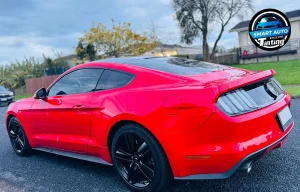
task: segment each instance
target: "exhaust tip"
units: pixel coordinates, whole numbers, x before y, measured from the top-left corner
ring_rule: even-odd
[[[241,171],[248,173],[252,170],[252,161],[248,162],[247,162],[242,165],[239,169]]]
[[[248,167],[246,172],[249,173],[251,171],[252,167],[253,166],[250,166]]]

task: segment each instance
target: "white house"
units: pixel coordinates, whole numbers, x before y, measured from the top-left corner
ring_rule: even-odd
[[[247,56],[243,55],[241,57],[241,63],[246,63],[263,62],[283,60],[294,60],[300,58],[299,54],[300,40],[300,10],[296,10],[285,13],[289,20],[291,24],[291,35],[288,43],[283,47],[279,51],[269,52],[258,49],[256,47],[252,42],[250,38],[248,29],[250,21],[243,21],[239,23],[230,30],[230,32],[238,32],[239,45],[242,53],[246,50],[248,54]]]

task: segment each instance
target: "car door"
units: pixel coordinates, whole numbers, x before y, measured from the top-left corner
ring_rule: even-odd
[[[93,69],[83,68],[70,72],[58,80],[53,86],[48,89],[48,96],[46,100],[35,100],[30,112],[36,117],[32,127],[33,127],[34,139],[39,146],[83,153],[87,151],[87,145],[90,139],[91,113],[91,103],[96,85],[103,71],[104,70],[99,68]]]
[[[124,86],[128,85],[134,78],[134,75],[121,71],[115,70],[105,69],[97,85],[91,105],[92,110],[91,127],[91,137],[90,142],[88,148],[89,153],[102,155],[101,152],[104,148],[102,147],[107,145],[107,136],[105,132],[111,119],[117,114],[119,114],[122,110],[124,113],[124,104],[122,99],[122,95],[116,95],[115,93],[123,89],[127,89]]]

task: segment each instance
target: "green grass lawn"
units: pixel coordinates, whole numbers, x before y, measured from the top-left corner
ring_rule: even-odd
[[[16,95],[15,97],[15,101],[25,98],[28,98],[34,96],[30,94],[25,94],[23,95]]]
[[[285,89],[290,95],[300,97],[300,86],[298,87],[285,87]]]
[[[275,78],[283,85],[300,85],[300,60],[293,60],[291,61],[286,61],[272,62],[266,63],[248,64],[232,65],[233,67],[242,68],[250,70],[261,70],[274,69],[276,72]]]

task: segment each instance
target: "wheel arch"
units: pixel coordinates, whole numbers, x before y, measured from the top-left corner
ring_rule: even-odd
[[[129,124],[133,124],[138,125],[142,127],[151,133],[154,137],[155,137],[151,132],[151,131],[148,130],[150,129],[148,129],[143,125],[142,124],[132,120],[119,120],[119,121],[114,124],[113,124],[108,133],[107,144],[109,151],[109,152],[111,156],[111,151],[112,141],[115,134],[123,125]]]
[[[15,115],[11,114],[10,113],[7,117],[6,122],[6,128],[8,128],[8,125],[10,121],[13,117],[17,117]]]
[[[138,125],[149,132],[157,142],[162,149],[168,160],[169,165],[172,173],[172,175],[174,175],[170,160],[164,148],[158,138],[145,126],[138,122],[131,120],[120,120],[113,125],[109,131],[107,141],[107,145],[109,152],[110,157],[112,158],[111,154],[111,150],[113,138],[117,131],[124,125],[129,124],[133,124]]]

